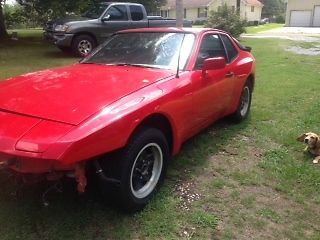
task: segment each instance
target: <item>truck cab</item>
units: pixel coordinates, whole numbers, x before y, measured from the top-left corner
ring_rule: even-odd
[[[78,56],[83,57],[90,53],[97,45],[105,41],[112,34],[120,30],[137,28],[158,27],[174,27],[177,22],[173,19],[163,19],[160,17],[155,18],[153,17],[149,18],[145,8],[143,5],[135,3],[116,2],[114,3],[99,3],[94,5],[80,17],[60,19],[48,22],[46,26],[44,34],[45,38],[62,50],[67,51],[72,50],[73,53]],[[191,26],[191,22],[185,21],[185,26]]]

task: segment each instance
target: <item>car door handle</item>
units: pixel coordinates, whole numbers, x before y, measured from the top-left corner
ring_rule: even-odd
[[[234,76],[234,72],[229,72],[225,74],[226,79],[227,78],[230,78]]]

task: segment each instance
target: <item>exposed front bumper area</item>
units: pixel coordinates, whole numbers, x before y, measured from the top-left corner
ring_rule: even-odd
[[[7,155],[9,154],[0,153],[0,170],[5,170],[13,172],[17,175],[22,175],[35,176],[31,179],[45,180],[50,181],[57,181],[66,176],[69,177],[75,178],[77,185],[77,190],[81,193],[85,192],[87,184],[86,172],[85,167],[85,162],[81,162],[73,164],[64,164],[60,162],[55,160],[51,160],[31,158],[15,156]]]
[[[72,43],[72,41],[74,34],[64,33],[58,32],[46,31],[42,34],[44,34],[44,38],[53,44],[58,46],[65,47],[70,47]]]
[[[0,169],[10,169],[18,173],[39,174],[58,171],[70,171],[75,169],[76,164],[64,164],[60,161],[47,159],[27,157],[20,156],[8,154],[1,152],[0,153]]]
[[[1,162],[0,160],[0,170],[7,169],[8,167],[8,162],[7,161],[3,161]]]

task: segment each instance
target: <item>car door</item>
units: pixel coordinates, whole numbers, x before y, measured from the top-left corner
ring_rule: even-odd
[[[193,101],[195,108],[195,124],[199,126],[203,125],[207,125],[213,121],[221,117],[226,107],[231,99],[234,83],[234,75],[230,66],[227,64],[225,68],[217,70],[207,70],[205,74],[202,74],[203,61],[208,58],[224,57],[228,63],[228,56],[223,43],[218,33],[209,33],[203,36],[197,55],[197,59],[194,68],[194,73],[192,77],[193,91]]]
[[[113,33],[120,30],[128,29],[129,27],[129,22],[127,6],[123,4],[118,4],[120,5],[111,5],[107,10],[101,20],[101,27],[100,36],[103,40],[104,39],[108,37]]]

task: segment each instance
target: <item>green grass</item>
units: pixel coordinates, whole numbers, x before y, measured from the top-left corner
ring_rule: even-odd
[[[18,32],[18,41],[12,40],[8,40],[4,42],[0,42],[0,62],[1,70],[0,79],[4,79],[12,76],[51,67],[61,66],[77,62],[78,58],[74,58],[63,53],[56,47],[44,41],[42,35],[42,30],[36,29],[32,30],[12,30]]]
[[[284,24],[270,23],[268,24],[267,24],[255,26],[246,27],[246,33],[251,34],[259,33],[265,31],[274,29],[284,27]]]
[[[15,188],[13,179],[8,180],[6,174],[0,174],[0,220],[0,240],[23,239],[27,240],[40,239],[212,239],[320,239],[320,228],[318,222],[320,215],[318,205],[320,201],[320,167],[312,164],[312,157],[302,154],[303,145],[295,140],[297,136],[306,131],[320,132],[319,120],[320,102],[317,94],[320,90],[320,60],[318,56],[296,55],[284,50],[289,47],[303,44],[289,41],[273,39],[245,39],[242,44],[251,46],[257,61],[256,84],[250,117],[243,123],[236,125],[224,120],[217,123],[185,144],[181,152],[170,164],[167,179],[164,186],[143,212],[133,215],[123,214],[101,200],[100,196],[93,193],[79,197],[71,189],[66,189],[63,194],[49,194],[50,205],[46,208],[40,206],[39,200],[43,189],[41,185],[25,189],[22,199],[17,200],[11,194]],[[19,33],[20,40],[0,42],[0,79],[41,69],[75,63],[78,59],[65,55],[57,49],[41,40],[41,31],[29,32]],[[181,202],[174,188],[178,181],[194,183],[194,192],[201,194],[200,200],[190,203],[190,210],[183,210],[179,207]]]

